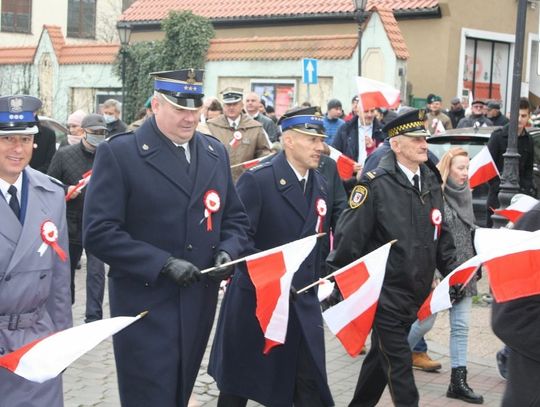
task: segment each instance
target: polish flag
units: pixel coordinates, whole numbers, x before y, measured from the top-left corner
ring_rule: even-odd
[[[144,312],[134,317],[118,317],[100,320],[64,330],[43,338],[35,340],[4,356],[0,357],[0,366],[32,382],[42,383],[57,376],[72,363],[81,356],[92,349],[105,339],[123,329],[144,316],[148,312]]]
[[[450,298],[449,291],[449,287],[458,284],[462,284],[464,288],[472,278],[481,264],[481,260],[480,256],[474,256],[448,274],[435,288],[429,295],[418,311],[417,316],[419,320],[423,320],[433,314],[446,309],[451,308],[452,304]]]
[[[443,124],[441,120],[437,119],[434,119],[432,123],[433,132],[430,134],[437,135],[445,132],[445,129]]]
[[[238,164],[232,165],[231,164],[231,168],[241,167],[245,169],[248,169],[254,167],[258,165],[266,159],[271,156],[275,154],[276,153],[272,153],[262,157],[246,161]]]
[[[317,234],[271,249],[246,257],[247,270],[256,290],[256,315],[265,338],[264,354],[268,354],[272,347],[285,343],[289,313],[289,300],[291,284],[294,275],[307,256],[312,252],[317,240]]]
[[[498,170],[486,145],[483,149],[470,160],[469,169],[469,183],[471,190],[478,186],[487,182],[493,178],[500,175],[499,174]]]
[[[539,201],[536,199],[527,195],[521,194],[521,197],[514,203],[510,205],[504,209],[496,209],[494,212],[506,218],[511,222],[516,223],[521,216],[525,213],[532,209]]]
[[[385,274],[387,260],[392,242],[387,244],[346,266],[334,273],[334,277],[343,296],[344,300],[322,313],[323,317],[331,332],[336,335],[344,347],[351,356],[356,356],[360,353],[368,335],[371,330]]]
[[[90,180],[92,172],[92,170],[90,170],[85,173],[84,173],[82,178],[74,188],[66,195],[65,200],[68,201],[70,200],[74,192],[82,190],[85,186],[87,186]]]
[[[481,254],[484,266],[487,270],[493,295],[498,302],[502,302],[529,296],[540,294],[540,231],[532,232],[510,230],[512,229],[497,229],[497,233],[489,233],[489,228],[479,234],[475,233],[475,246],[483,250]],[[504,239],[494,244],[494,239]]]
[[[356,77],[357,87],[360,99],[359,101],[362,107],[362,112],[364,111],[371,110],[378,107],[392,109],[398,107],[400,102],[400,91],[385,83],[362,77]]]
[[[341,179],[347,180],[353,177],[354,169],[356,162],[342,153],[338,150],[332,146],[328,146],[330,150],[329,156],[336,162],[338,172]]]

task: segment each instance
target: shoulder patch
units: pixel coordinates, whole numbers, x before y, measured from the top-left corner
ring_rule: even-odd
[[[357,185],[353,189],[349,198],[349,206],[351,209],[355,209],[361,206],[365,201],[368,195],[368,191],[366,187],[362,185]]]

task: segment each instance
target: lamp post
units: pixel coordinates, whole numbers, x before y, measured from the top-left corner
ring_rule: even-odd
[[[498,194],[499,204],[499,208],[505,208],[509,206],[511,199],[519,190],[519,160],[520,156],[517,150],[517,137],[520,95],[521,91],[522,66],[523,62],[523,52],[525,32],[527,4],[528,0],[518,0],[515,45],[514,55],[513,76],[511,93],[510,116],[508,142],[506,151],[503,155],[504,159],[504,163],[503,172],[501,176],[500,189]],[[501,227],[505,225],[507,220],[500,215],[494,214],[492,217],[494,227]]]
[[[121,55],[121,71],[122,93],[122,120],[125,120],[125,72],[126,52],[126,48],[129,43],[131,32],[131,26],[128,24],[124,24],[120,23],[117,25],[117,29],[120,41],[121,47],[120,51]]]
[[[362,30],[362,26],[367,16],[365,9],[368,0],[353,0],[354,12],[355,19],[358,25],[358,76],[361,76],[362,72],[362,57],[361,50]]]

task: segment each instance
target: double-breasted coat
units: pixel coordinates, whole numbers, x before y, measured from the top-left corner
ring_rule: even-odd
[[[109,283],[111,316],[135,315],[148,309],[149,315],[113,337],[122,406],[154,406],[167,407],[187,405],[208,339],[215,314],[219,284],[205,275],[201,281],[183,289],[159,272],[170,256],[185,259],[202,269],[213,266],[215,253],[223,249],[234,259],[246,242],[248,219],[234,187],[225,148],[217,139],[196,132],[190,142],[191,161],[188,174],[182,170],[177,148],[158,129],[155,118],[150,118],[133,133],[118,135],[98,147],[86,198],[83,219],[84,247],[110,266]],[[210,191],[216,193],[221,201],[210,218],[205,217],[205,196]]]
[[[238,268],[222,302],[216,335],[209,363],[209,372],[215,379],[221,392],[241,396],[271,407],[292,406],[299,346],[303,339],[317,369],[314,373],[321,398],[326,405],[334,405],[327,383],[322,315],[316,292],[312,289],[291,301],[287,331],[285,343],[271,350],[268,355],[263,355],[264,337],[255,315],[256,300],[254,287],[245,269]],[[246,208],[250,221],[250,236],[255,250],[266,250],[316,233],[317,215],[316,202],[322,198],[328,205],[325,179],[316,171],[310,170],[305,197],[297,178],[282,152],[271,160],[243,174],[237,184],[238,193]],[[320,262],[320,241],[293,276],[292,285],[299,290],[318,279]]]
[[[47,247],[42,256],[38,251],[42,244],[41,228],[44,221],[52,221],[58,229],[58,245],[68,254],[68,240],[65,209],[64,190],[47,176],[27,166],[23,174],[23,181],[21,205],[21,223],[8,205],[7,201],[0,196],[0,217],[1,221],[0,234],[0,356],[11,352],[30,342],[72,326],[69,261],[62,261],[51,247]],[[14,407],[63,406],[62,381],[60,376],[41,384],[30,382],[0,367],[0,405]]]

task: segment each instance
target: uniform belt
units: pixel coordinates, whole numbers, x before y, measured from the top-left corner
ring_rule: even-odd
[[[0,329],[4,329],[13,330],[22,329],[31,327],[39,318],[42,310],[38,309],[27,313],[16,314],[0,315]]]

